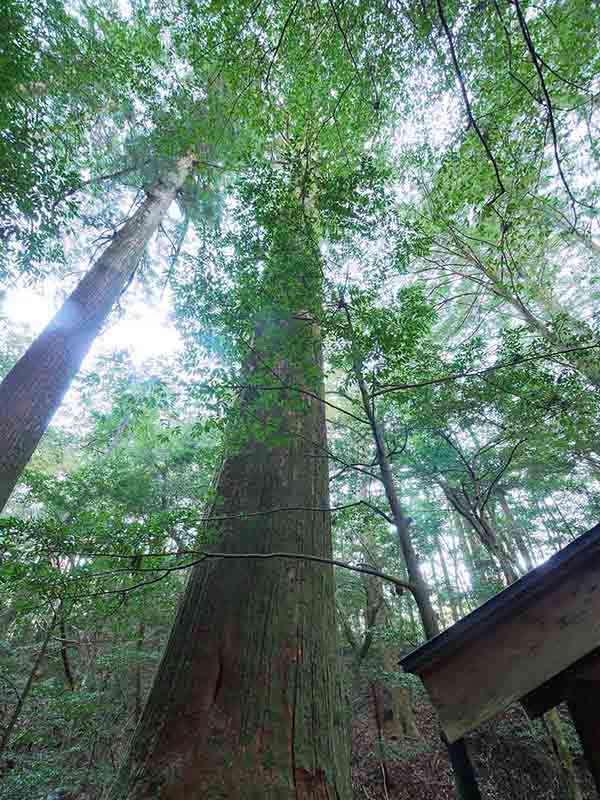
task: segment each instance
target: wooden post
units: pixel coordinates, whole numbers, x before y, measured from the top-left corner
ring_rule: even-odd
[[[454,774],[459,796],[461,800],[482,800],[474,771],[464,739],[461,738],[452,743],[446,742]]]
[[[569,710],[581,742],[585,757],[594,779],[598,797],[600,797],[600,718],[598,711],[600,704],[600,682],[593,680],[576,680],[570,685],[567,700]]]

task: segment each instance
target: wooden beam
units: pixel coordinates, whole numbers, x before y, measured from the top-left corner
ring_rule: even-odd
[[[521,698],[521,702],[530,718],[535,719],[568,699],[570,688],[577,680],[600,680],[600,649],[596,649],[591,653],[528,694]]]
[[[565,672],[561,672],[556,676],[527,694],[521,699],[521,703],[530,718],[535,719],[547,712],[561,703],[565,698],[566,687]]]
[[[594,779],[598,795],[600,798],[600,680],[578,680],[571,685],[567,701],[570,712],[581,742],[586,760]]]
[[[465,740],[462,738],[452,743],[447,743],[448,750],[460,800],[482,800],[477,781],[469,754],[467,749]]]
[[[497,594],[446,630],[403,656],[400,662],[405,671],[419,675],[431,670],[437,662],[446,660],[455,652],[461,649],[470,641],[479,637],[485,628],[496,626],[505,619],[514,617],[538,595],[548,594],[567,576],[584,568],[593,559],[600,557],[600,523],[576,539],[545,562]]]

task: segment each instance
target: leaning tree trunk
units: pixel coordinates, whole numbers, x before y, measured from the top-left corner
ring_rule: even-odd
[[[508,585],[520,577],[509,553],[505,550],[485,512],[485,509],[476,507],[465,492],[450,487],[445,481],[438,479],[437,483],[442,489],[448,501],[455,510],[471,527],[475,532],[480,542],[493,559],[497,562]]]
[[[422,574],[416,552],[409,531],[409,521],[404,513],[400,502],[385,445],[382,424],[377,418],[372,400],[369,394],[364,376],[363,356],[353,347],[353,372],[360,392],[363,409],[369,423],[375,447],[377,464],[394,525],[412,588],[412,593],[418,608],[422,625],[427,639],[434,638],[439,632],[439,623],[430,598],[430,591]],[[348,306],[343,304],[350,335],[354,341],[354,331]]]
[[[18,701],[12,713],[6,723],[0,741],[0,756],[1,758],[8,747],[15,727],[33,686],[39,668],[44,658],[57,620],[58,614],[62,612],[62,608],[59,611],[54,613],[34,662],[30,671],[25,685],[18,696]]]
[[[412,590],[413,597],[418,608],[421,622],[426,638],[432,640],[440,631],[438,619],[431,601],[429,588],[423,576],[417,555],[409,532],[409,520],[405,515],[401,505],[392,471],[391,463],[385,447],[383,427],[376,415],[374,405],[368,391],[363,372],[363,355],[353,345],[353,372],[360,391],[363,409],[369,423],[375,447],[380,476],[396,530]],[[442,734],[452,764],[460,800],[481,800],[473,767],[464,738],[449,744]],[[352,343],[355,339],[349,308],[344,303],[345,312]]]
[[[215,559],[196,565],[191,571],[170,638],[127,757],[108,796],[108,800],[306,800],[349,800],[351,794],[346,723],[337,654],[333,575],[331,566],[278,557],[266,560],[236,557]],[[213,551],[231,554],[262,554],[285,551],[331,558],[326,432],[322,394],[322,374],[319,331],[310,310],[318,304],[299,284],[319,284],[318,253],[310,250],[302,262],[292,225],[280,225],[279,262],[269,268],[275,273],[260,299],[277,298],[269,312],[264,309],[252,348],[253,356],[246,375],[247,388],[229,438],[229,451],[218,479],[212,515],[229,517],[209,523]]]
[[[3,509],[23,469],[27,464],[87,353],[119,296],[126,287],[150,238],[161,222],[192,166],[193,156],[187,155],[178,160],[172,172],[165,175],[148,193],[146,200],[114,237],[110,245],[82,280],[59,311],[0,384],[0,511]]]

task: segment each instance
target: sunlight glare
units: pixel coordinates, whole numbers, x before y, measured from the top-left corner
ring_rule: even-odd
[[[146,360],[166,355],[172,355],[181,348],[181,339],[170,317],[170,304],[166,296],[157,304],[138,300],[128,303],[126,312],[122,317],[113,319],[95,343],[92,350],[93,356],[106,355],[115,350],[128,350],[134,363],[139,366]],[[9,321],[17,325],[26,325],[34,336],[39,334],[52,317],[61,301],[57,293],[49,286],[43,294],[30,287],[20,287],[7,291],[2,309]]]

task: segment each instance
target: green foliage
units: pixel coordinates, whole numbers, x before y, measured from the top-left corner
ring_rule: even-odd
[[[37,797],[61,785],[79,797],[96,798],[111,778],[158,660],[187,565],[213,534],[203,515],[215,498],[211,482],[223,455],[249,439],[282,449],[291,439],[281,420],[321,390],[316,328],[324,344],[328,441],[333,506],[363,502],[334,514],[335,556],[406,580],[406,569],[381,481],[368,413],[377,421],[414,548],[442,627],[449,625],[505,585],[507,564],[519,572],[539,563],[598,518],[600,465],[598,319],[598,16],[587,0],[443,3],[449,38],[435,4],[362,2],[263,3],[190,0],[104,4],[7,0],[0,26],[0,277],[38,282],[44,276],[66,290],[175,157],[192,150],[198,162],[143,264],[143,287],[129,289],[125,317],[147,298],[167,294],[186,351],[151,370],[132,369],[127,349],[97,359],[79,383],[22,479],[0,528],[0,706],[13,710],[55,612],[63,618],[66,635],[57,629],[15,731],[1,797]],[[353,664],[367,641],[361,679],[408,685],[411,680],[383,668],[383,651],[416,646],[424,635],[410,592],[398,596],[385,581],[337,570],[339,620]],[[3,309],[0,372],[6,374],[32,336],[12,321]],[[387,614],[369,626],[368,585],[379,587]],[[70,688],[61,640],[65,638],[75,686]]]

